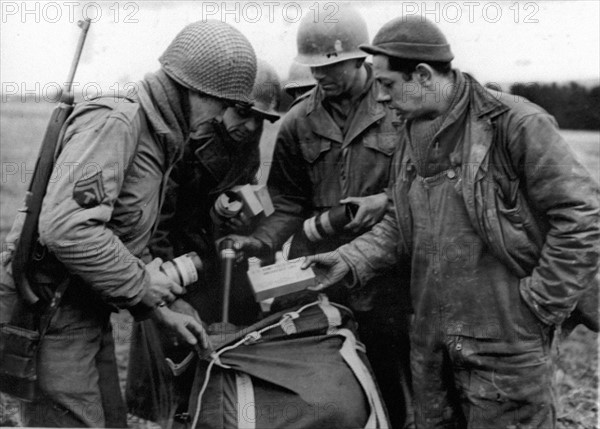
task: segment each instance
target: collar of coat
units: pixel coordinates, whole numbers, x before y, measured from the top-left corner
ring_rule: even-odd
[[[294,104],[304,103],[306,118],[313,132],[332,141],[340,143],[344,148],[348,145],[368,128],[382,119],[388,114],[392,114],[385,105],[376,101],[378,90],[377,83],[373,77],[372,66],[366,62],[363,66],[367,69],[368,75],[367,81],[363,90],[366,94],[362,97],[349,126],[345,136],[343,136],[340,129],[323,105],[323,93],[318,85],[313,89],[303,96],[299,97]]]
[[[204,167],[213,178],[217,184],[215,188],[210,190],[209,194],[218,194],[237,184],[245,184],[253,181],[260,162],[259,147],[261,132],[257,132],[244,142],[234,142],[229,136],[223,124],[212,120],[204,129],[202,134],[188,143],[195,157]]]

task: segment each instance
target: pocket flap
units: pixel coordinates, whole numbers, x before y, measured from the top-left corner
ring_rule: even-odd
[[[308,138],[302,141],[300,145],[302,154],[304,158],[307,162],[312,163],[316,161],[319,157],[321,153],[329,151],[331,148],[331,141],[324,138],[316,137],[314,138]]]
[[[367,135],[363,138],[364,146],[371,149],[381,152],[388,156],[392,156],[398,146],[400,138],[399,134],[395,133],[379,133],[377,134],[373,133]]]

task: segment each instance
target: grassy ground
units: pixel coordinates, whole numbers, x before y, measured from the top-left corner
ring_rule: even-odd
[[[4,239],[30,179],[38,149],[52,106],[46,103],[22,103],[13,101],[0,103],[0,160],[2,168],[0,180],[0,240]],[[559,428],[568,429],[592,429],[597,427],[598,413],[598,336],[580,326],[566,339],[560,341],[557,351],[557,384]],[[563,134],[581,160],[592,173],[596,179],[600,181],[600,132],[563,131]],[[123,381],[126,373],[131,319],[125,311],[114,317],[117,352],[120,373]],[[264,182],[268,173],[270,155],[277,126],[267,124],[264,137],[264,148],[260,180]],[[132,426],[139,427],[145,426],[143,422],[131,420]]]

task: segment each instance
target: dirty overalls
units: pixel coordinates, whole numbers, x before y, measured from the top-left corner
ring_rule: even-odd
[[[489,251],[472,227],[461,192],[461,144],[467,107],[463,112],[448,119],[427,144],[411,142],[412,159],[407,168],[414,178],[408,195],[412,221],[411,291],[415,314],[411,335],[411,366],[415,396],[416,423],[418,428],[553,428],[555,413],[552,385],[552,363],[549,352],[550,331],[529,309],[519,295],[519,279]]]

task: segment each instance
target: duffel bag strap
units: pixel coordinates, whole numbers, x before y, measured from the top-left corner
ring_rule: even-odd
[[[340,353],[347,364],[350,368],[361,385],[369,402],[371,412],[367,422],[365,428],[389,429],[389,426],[385,410],[377,388],[370,373],[356,352],[357,348],[356,339],[353,333],[347,329],[340,329],[335,333],[346,338],[340,350]]]
[[[339,309],[332,305],[328,299],[327,295],[323,294],[319,294],[318,299],[319,303],[318,305],[325,315],[328,321],[329,328],[328,329],[327,334],[331,335],[336,333],[338,329],[342,324],[342,317]]]
[[[251,377],[247,374],[239,371],[235,371],[235,375],[237,395],[237,425],[238,429],[256,429],[256,406],[254,394],[254,388]]]

